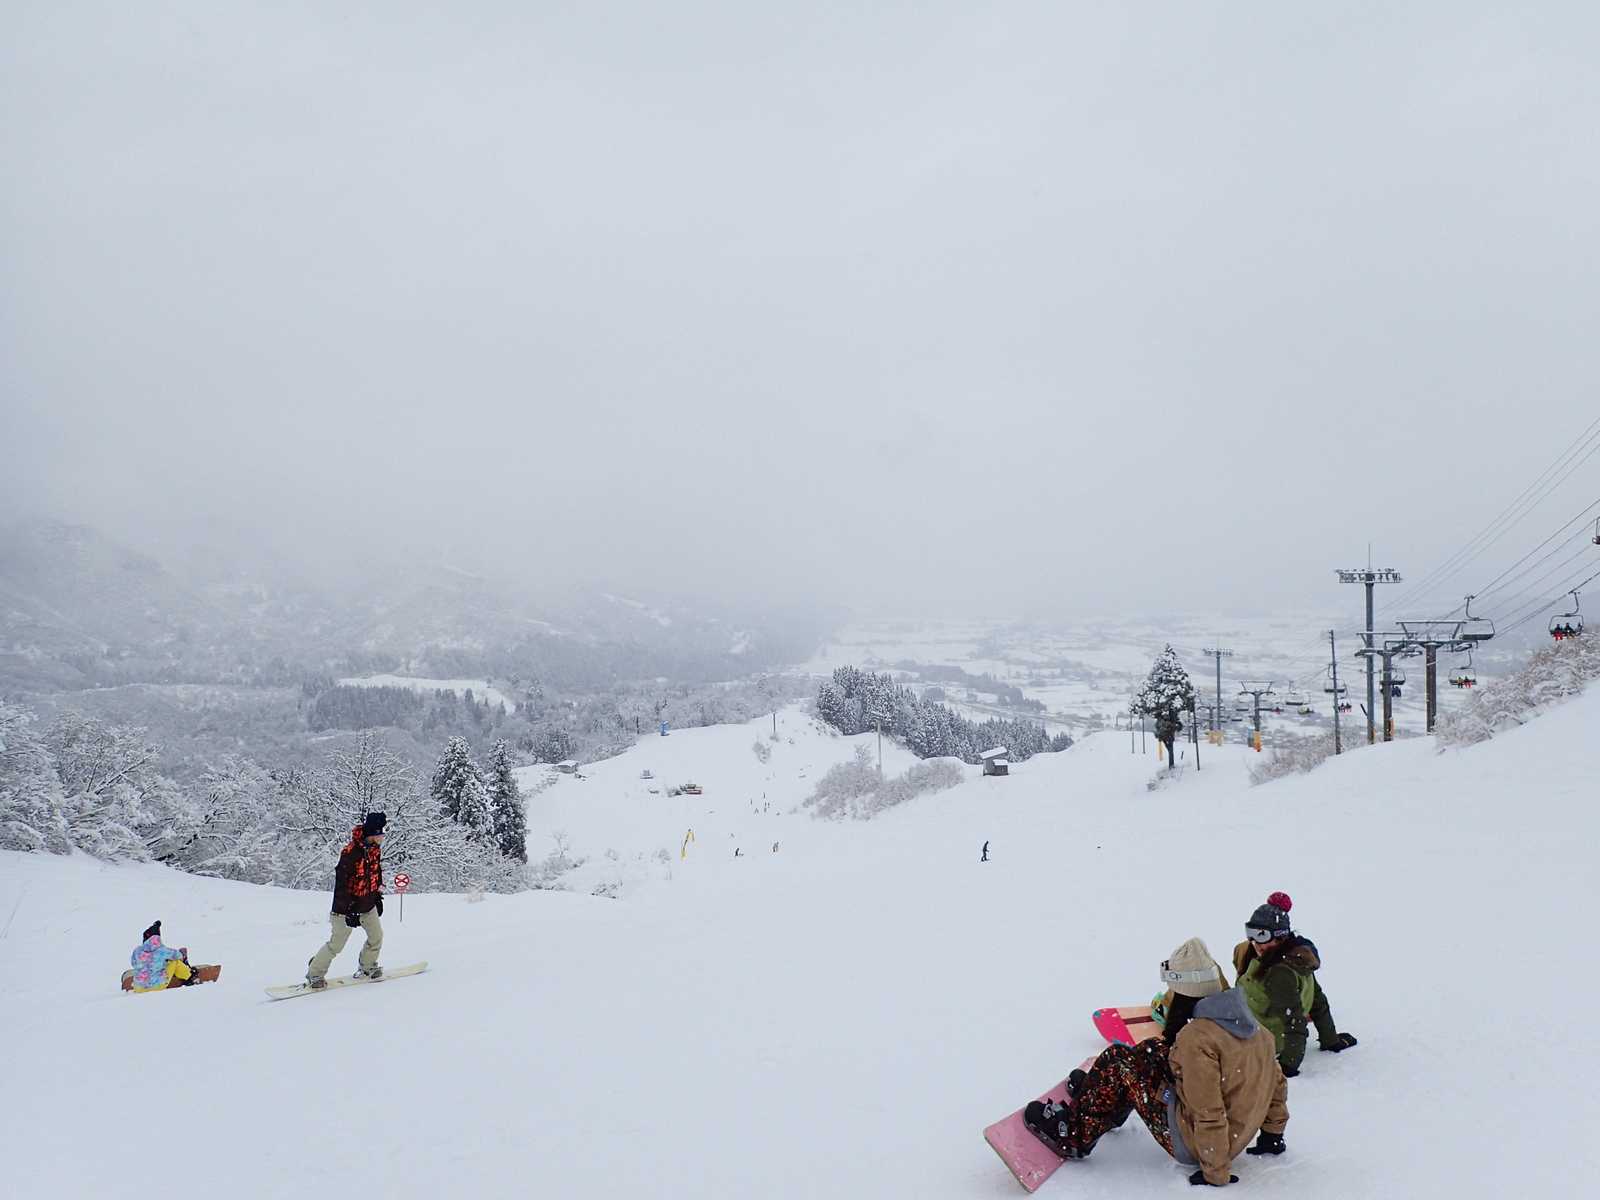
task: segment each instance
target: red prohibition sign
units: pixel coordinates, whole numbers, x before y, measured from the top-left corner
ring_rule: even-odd
[[[398,873],[393,878],[394,886],[397,892],[404,892],[409,888],[411,881],[409,874],[405,873]]]

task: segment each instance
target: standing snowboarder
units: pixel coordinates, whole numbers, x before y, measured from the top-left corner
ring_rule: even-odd
[[[989,849],[989,843],[986,839],[982,846],[980,862],[987,862],[989,859],[988,855]]]
[[[379,918],[383,912],[381,850],[386,820],[385,812],[367,813],[361,824],[353,828],[350,840],[342,850],[336,870],[329,939],[308,962],[307,983],[314,990],[325,989],[327,972],[334,958],[344,949],[353,928],[362,928],[367,938],[358,959],[358,974],[375,980],[382,977],[382,968],[377,964],[384,936]]]

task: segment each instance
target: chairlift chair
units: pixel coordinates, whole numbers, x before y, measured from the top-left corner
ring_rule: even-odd
[[[1549,624],[1549,631],[1554,640],[1560,641],[1568,638],[1581,636],[1584,631],[1584,622],[1581,613],[1581,602],[1578,590],[1574,589],[1571,593],[1574,600],[1574,607],[1572,611],[1552,618]]]
[[[1448,678],[1449,684],[1454,687],[1468,689],[1475,687],[1477,683],[1476,673],[1473,665],[1471,648],[1468,646],[1466,662],[1455,664]]]
[[[1328,679],[1323,689],[1326,694],[1342,698],[1348,690],[1346,685],[1341,683],[1336,686],[1333,681],[1333,669],[1330,667],[1327,673]]]
[[[1600,546],[1600,520],[1597,520],[1594,534],[1592,540],[1595,545]]]
[[[1465,599],[1464,617],[1458,633],[1458,640],[1473,643],[1486,641],[1495,637],[1495,629],[1492,620],[1482,617],[1475,617],[1470,612],[1470,606],[1475,596],[1469,594]]]
[[[1390,698],[1399,699],[1402,695],[1402,688],[1406,681],[1406,674],[1403,668],[1391,663],[1389,674]],[[1380,675],[1380,688],[1383,683]]]

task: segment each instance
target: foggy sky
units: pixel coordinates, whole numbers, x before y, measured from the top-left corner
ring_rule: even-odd
[[[0,503],[91,522],[146,547],[202,542],[322,563],[382,554],[515,572],[916,611],[1075,612],[1098,608],[1341,602],[1329,571],[1366,555],[1421,575],[1489,520],[1597,414],[1598,10],[1591,4],[1030,4],[871,4],[81,5],[8,3],[0,72]]]

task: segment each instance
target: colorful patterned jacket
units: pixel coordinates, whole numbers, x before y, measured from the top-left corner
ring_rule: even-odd
[[[372,910],[377,904],[382,893],[381,845],[366,839],[363,827],[359,824],[353,829],[351,839],[343,849],[336,869],[335,886],[331,912],[339,914],[361,914]]]
[[[168,962],[182,958],[180,952],[164,947],[158,935],[153,935],[132,952],[130,963],[134,970],[133,986],[135,990],[149,990],[165,986]]]

